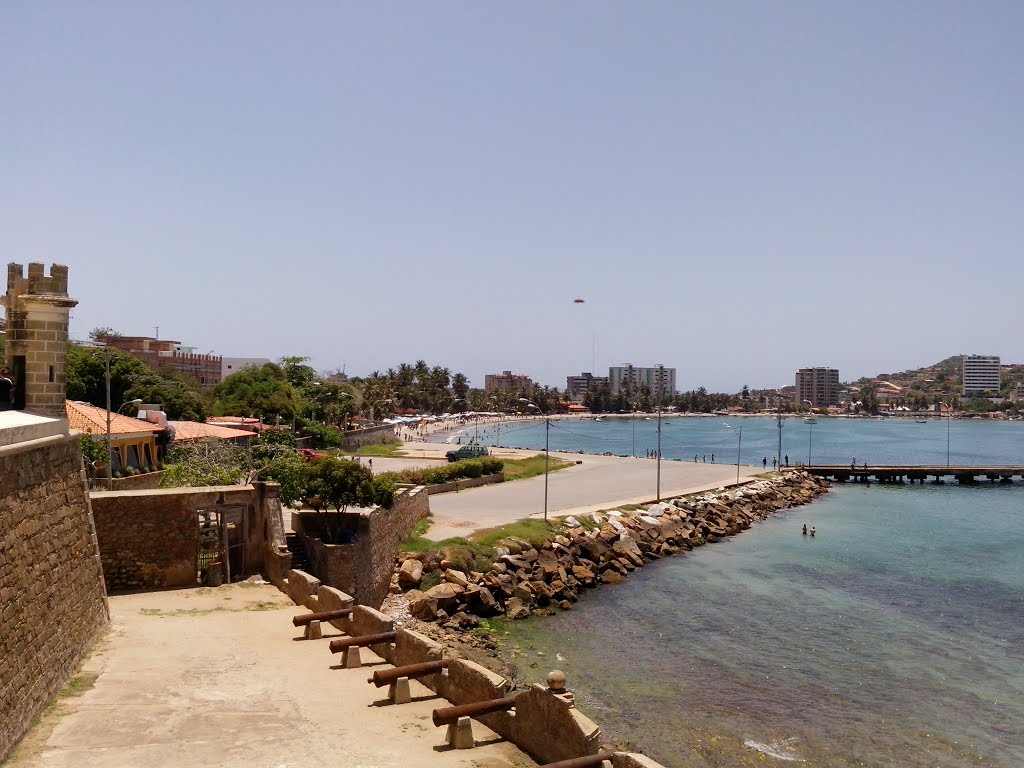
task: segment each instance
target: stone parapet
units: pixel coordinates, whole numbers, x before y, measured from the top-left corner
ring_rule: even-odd
[[[55,694],[66,684],[91,646],[109,621],[99,556],[77,437],[64,435],[0,449],[0,763]]]

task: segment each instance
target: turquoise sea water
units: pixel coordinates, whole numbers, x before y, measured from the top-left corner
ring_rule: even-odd
[[[813,766],[1024,766],[1024,485],[839,486],[814,504],[784,513],[724,542],[645,566],[620,585],[589,591],[570,613],[510,625],[510,641],[522,650],[519,667],[539,680],[553,667],[564,668],[584,710],[614,735],[626,738],[668,766],[769,765],[798,760]],[[813,427],[822,433],[821,460],[945,462],[946,424],[831,421]],[[1024,424],[955,422],[950,425],[952,463],[1023,464]],[[682,445],[713,440],[721,421],[686,419],[673,424]],[[754,456],[778,437],[774,421],[749,419],[742,422]],[[628,432],[631,424],[565,423],[591,441]],[[543,432],[525,430],[517,435],[526,447]],[[814,539],[799,534],[803,523],[818,528]],[[805,424],[788,422],[784,430],[805,430]]]

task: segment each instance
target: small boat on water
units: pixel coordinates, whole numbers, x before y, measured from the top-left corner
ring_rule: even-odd
[[[916,418],[915,423],[921,424],[925,424],[928,423],[928,419],[917,419]]]
[[[808,417],[804,417],[803,422],[806,424],[813,424],[817,423],[817,421],[816,417],[812,416],[806,416]]]

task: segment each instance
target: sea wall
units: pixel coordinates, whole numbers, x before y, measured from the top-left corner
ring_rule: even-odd
[[[78,433],[54,436],[0,447],[0,758],[1,762],[50,700],[74,676],[77,666],[109,621],[101,568],[88,496]]]
[[[611,511],[567,519],[565,531],[539,547],[513,537],[502,541],[496,551],[496,560],[490,571],[466,573],[449,568],[444,571],[441,583],[425,591],[413,589],[406,594],[412,615],[423,620],[440,620],[472,614],[485,617],[503,615],[515,619],[524,618],[536,610],[554,607],[568,608],[578,600],[582,590],[604,584],[621,582],[629,573],[650,561],[677,554],[737,533],[780,510],[805,504],[827,491],[828,483],[795,470],[773,479],[754,482],[737,490],[669,500],[635,512]],[[416,564],[428,558],[423,554],[400,557],[394,581],[404,586],[416,581],[408,573],[419,573]]]

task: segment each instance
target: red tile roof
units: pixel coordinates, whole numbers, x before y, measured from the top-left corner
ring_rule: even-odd
[[[244,438],[252,438],[254,435],[252,431],[235,429],[214,424],[186,421],[169,421],[168,425],[174,429],[174,441],[189,441],[205,439],[217,439],[228,440]]]
[[[94,436],[106,436],[107,410],[90,404],[72,401],[66,401],[66,411],[70,427],[80,431],[90,433]],[[136,418],[114,413],[110,414],[110,435],[134,435],[158,432],[162,430],[160,426]]]

